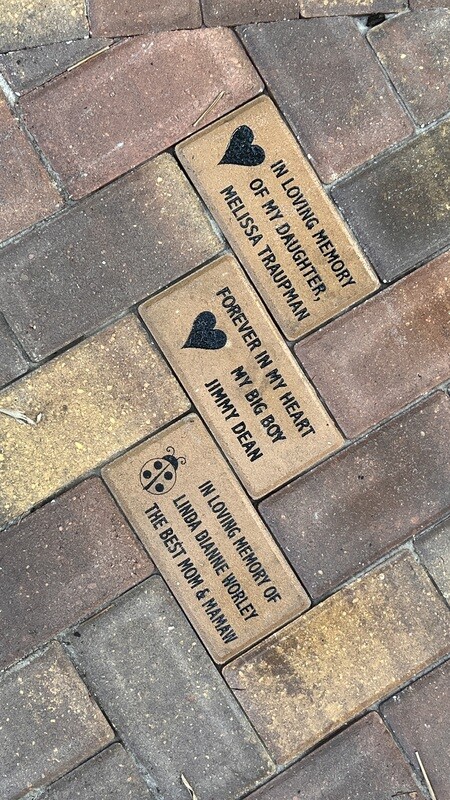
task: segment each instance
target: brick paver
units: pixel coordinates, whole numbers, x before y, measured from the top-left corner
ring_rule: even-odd
[[[351,800],[377,800],[400,797],[421,800],[423,796],[415,782],[410,769],[391,736],[377,714],[371,713],[322,746],[313,754],[303,759],[259,791],[251,795],[249,800]]]
[[[9,84],[17,94],[22,94],[33,89],[60,74],[83,59],[112,44],[112,39],[102,39],[90,38],[20,50],[11,52],[0,56],[0,71],[6,78]]]
[[[0,386],[3,386],[7,383],[23,374],[27,369],[27,362],[11,331],[2,314],[0,314],[0,351],[1,355],[0,368]]]
[[[155,795],[147,786],[129,754],[119,744],[114,744],[98,755],[90,759],[65,777],[57,781],[43,796],[43,800],[74,800],[79,798],[83,800],[155,800]]]
[[[448,313],[450,293],[450,251],[329,325],[296,346],[296,353],[346,434],[353,437],[392,414],[445,380],[449,374],[450,319]]]
[[[0,0],[0,52],[28,48],[38,45],[86,37],[88,34],[88,26],[86,17],[84,0],[54,0],[50,3],[46,0]]]
[[[0,668],[23,656],[61,631],[150,575],[152,571],[152,564],[99,479],[91,478],[32,514],[26,519],[0,536],[0,561],[2,569],[0,603],[1,626],[0,633]]]
[[[450,399],[442,393],[438,393],[423,404],[398,417],[367,438],[330,459],[324,464],[260,504],[260,512],[307,589],[315,597],[320,597],[419,531],[445,515],[450,509],[450,466],[448,456],[448,443],[450,439]]]
[[[299,0],[301,16],[306,17],[334,16],[339,15],[358,15],[397,12],[401,11],[407,8],[407,2],[403,0]]]
[[[65,76],[58,78],[23,98],[22,105],[27,123],[42,149],[73,195],[78,198],[94,190],[193,132],[193,124],[222,90],[225,94],[201,124],[209,122],[259,93],[262,87],[260,79],[232,31],[224,29],[201,29],[191,31],[165,32],[125,41]]]
[[[118,323],[21,379],[0,394],[0,407],[20,411],[35,421],[40,413],[43,419],[34,426],[18,422],[10,417],[0,415],[0,472],[1,484],[0,521],[5,522],[14,518],[102,462],[186,411],[189,405],[183,393],[135,318],[127,317]]]
[[[26,791],[49,783],[104,747],[114,736],[113,732],[60,646],[54,643],[40,656],[0,677],[0,701],[1,713],[0,736],[1,767],[0,774],[0,791],[3,800],[14,800],[24,795]]]
[[[164,2],[148,2],[148,0],[134,0],[129,5],[118,0],[89,0],[89,15],[91,31],[94,36],[120,36],[142,34],[152,30],[181,29],[188,29],[200,27],[202,23],[200,0],[164,0]]]
[[[207,26],[224,25],[236,25],[286,19],[295,19],[299,17],[299,9],[298,0],[201,0],[202,4],[204,21]]]
[[[396,87],[407,104],[417,123],[421,125],[431,122],[450,110],[450,10],[438,9],[397,16],[368,32],[368,38],[388,72]]]
[[[31,233],[1,253],[0,302],[16,334],[31,357],[38,360],[97,327],[117,313],[173,281],[222,250],[222,242],[206,216],[201,203],[172,157],[165,153],[58,217],[54,221]]]
[[[450,8],[450,0],[409,0],[409,5],[412,10],[427,10],[435,8]]]
[[[450,613],[423,570],[409,555],[401,555],[329,598],[224,669],[226,678],[252,722],[279,763],[290,761],[350,720],[377,700],[388,694],[446,653],[450,644]]]
[[[0,96],[0,194],[2,205],[2,211],[0,219],[0,242],[8,238],[54,212],[62,203],[60,195],[25,135],[19,128],[18,122],[13,116],[4,99]]]
[[[329,18],[282,22],[244,27],[239,34],[282,111],[293,128],[303,148],[322,179],[329,182],[377,154],[385,148],[403,139],[413,132],[413,127],[388,83],[376,58],[353,20],[345,17]]]
[[[415,753],[418,752],[428,775],[437,798],[444,800],[450,793],[450,711],[449,699],[450,660],[409,687],[381,707],[383,715],[416,771],[420,774],[419,767]]]
[[[73,639],[72,643],[88,682],[126,745],[149,772],[161,793],[172,800],[186,800],[186,790],[180,782],[180,773],[184,774],[199,797],[232,800],[248,791],[273,771],[271,763],[253,731],[168,590],[159,577],[154,577],[119,601],[113,608],[79,628],[80,637]]]
[[[414,544],[415,549],[431,575],[433,579],[444,596],[446,600],[450,603],[450,519],[447,520],[432,530],[417,538]]]
[[[450,157],[448,143],[450,132],[450,121],[445,121],[367,167],[355,176],[344,181],[332,190],[332,194],[381,279],[387,283],[400,276],[413,267],[419,265],[450,244],[450,205],[449,201],[450,173]]]

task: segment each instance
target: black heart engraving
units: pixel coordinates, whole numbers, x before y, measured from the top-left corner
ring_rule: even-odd
[[[223,348],[227,341],[227,337],[224,331],[215,328],[216,322],[216,318],[214,314],[208,311],[199,314],[194,321],[191,330],[183,348],[193,348],[209,350],[217,350]]]
[[[251,128],[244,124],[236,129],[232,135],[228,146],[224,155],[219,164],[230,164],[246,166],[259,166],[265,159],[265,152],[263,148],[258,145],[253,145],[254,134]]]

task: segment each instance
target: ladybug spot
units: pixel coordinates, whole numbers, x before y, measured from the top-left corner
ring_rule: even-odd
[[[159,492],[159,493],[164,491],[164,485],[160,483],[157,483],[155,487],[156,491]]]
[[[150,470],[145,470],[143,473],[143,477],[146,479],[150,479],[152,474]]]
[[[162,462],[158,460],[154,462],[154,465],[157,470],[161,469],[163,466]]]
[[[164,474],[164,478],[167,480],[171,480],[173,476],[171,472],[165,472]]]

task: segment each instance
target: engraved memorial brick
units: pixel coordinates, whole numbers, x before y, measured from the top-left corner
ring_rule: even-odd
[[[406,682],[446,653],[450,645],[450,612],[424,571],[410,555],[401,555],[341,590],[224,668],[224,675],[268,748],[280,763],[290,761]]]
[[[291,354],[235,259],[226,255],[148,301],[139,309],[142,317],[171,363],[250,494],[254,497],[260,497],[320,460],[343,444],[343,438],[328,415],[311,385]]]
[[[215,660],[223,663],[290,620],[309,607],[309,599],[198,417],[190,415],[134,449],[103,469],[103,476],[118,502],[155,561],[163,576]]]
[[[178,157],[216,218],[260,293],[288,339],[297,339],[372,292],[380,284],[293,136],[270,99],[264,96],[255,100],[177,146]]]

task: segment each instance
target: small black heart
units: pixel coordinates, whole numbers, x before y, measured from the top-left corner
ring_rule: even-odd
[[[183,348],[195,348],[209,350],[217,350],[223,348],[227,341],[227,335],[221,330],[215,329],[216,321],[215,315],[208,310],[199,314],[193,322],[192,328]]]
[[[263,148],[258,145],[253,145],[254,134],[251,128],[244,124],[236,129],[232,135],[228,146],[224,155],[219,164],[230,164],[246,166],[259,166],[265,159],[265,152]]]

